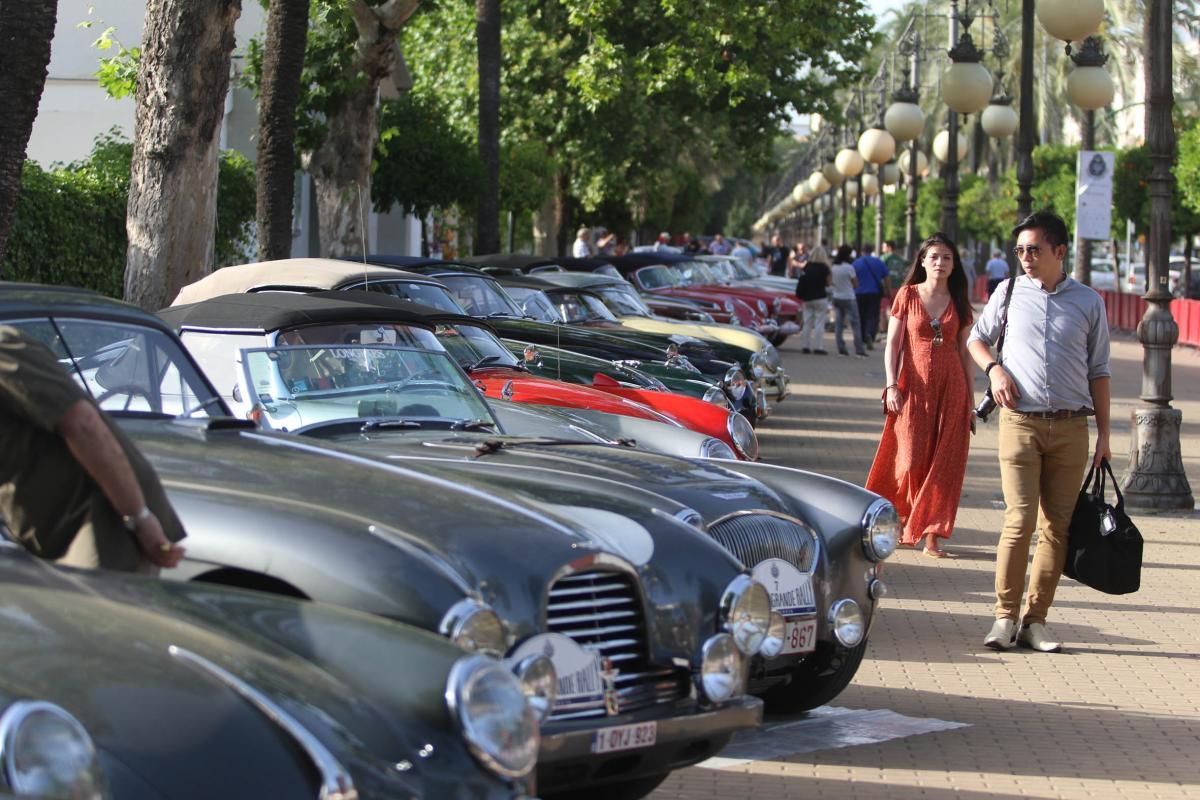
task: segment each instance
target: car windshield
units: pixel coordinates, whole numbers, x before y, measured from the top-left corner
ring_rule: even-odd
[[[375,280],[368,283],[362,283],[341,287],[345,289],[365,290],[383,293],[402,299],[420,303],[437,309],[460,314],[465,313],[463,309],[445,287],[434,284],[400,281],[383,281]]]
[[[678,266],[677,270],[681,271],[687,276],[685,279],[688,285],[709,285],[722,283],[720,279],[710,268],[711,265],[704,262],[692,261]]]
[[[569,290],[554,290],[547,293],[553,303],[559,319],[564,322],[573,323],[600,321],[615,321],[615,317],[598,297],[585,293]]]
[[[739,277],[733,267],[731,261],[727,260],[714,261],[704,262],[704,265],[717,281],[724,283],[730,283]]]
[[[759,277],[754,270],[739,259],[733,259],[723,263],[728,264],[737,279],[744,280],[754,279]]]
[[[496,422],[479,392],[445,352],[376,345],[255,348],[243,351],[246,382],[263,426],[279,430],[293,430],[350,419],[361,419],[365,422],[384,420],[398,423],[397,427],[443,426],[471,421],[492,425]]]
[[[457,324],[439,324],[436,329],[437,338],[458,364],[467,370],[488,366],[517,367],[520,362],[500,340],[488,330],[473,325]]]
[[[553,303],[542,290],[531,288],[510,286],[506,290],[521,309],[524,315],[543,322],[557,322],[559,318]]]
[[[516,303],[507,295],[495,280],[481,276],[465,275],[448,275],[439,277],[447,286],[454,298],[467,314],[478,317],[497,316],[520,317],[524,314]]]
[[[652,312],[632,287],[618,286],[606,286],[595,289],[613,314],[624,316],[652,316]]]
[[[682,284],[679,274],[666,266],[658,265],[639,269],[636,274],[641,285],[647,289],[668,288],[681,286]]]
[[[229,413],[211,386],[197,371],[176,340],[159,329],[127,321],[56,318],[6,322],[49,347],[59,359],[61,364],[104,410],[108,412],[176,417],[187,416],[224,416]]]

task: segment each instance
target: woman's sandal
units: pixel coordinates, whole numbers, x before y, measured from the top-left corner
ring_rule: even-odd
[[[946,550],[940,549],[933,549],[928,547],[924,547],[923,550],[924,555],[931,558],[940,559],[952,559],[956,557]]]

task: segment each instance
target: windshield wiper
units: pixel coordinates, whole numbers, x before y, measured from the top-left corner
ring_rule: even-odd
[[[450,430],[476,431],[481,430],[489,430],[494,431],[496,426],[494,422],[482,419],[474,419],[470,420],[460,420],[455,422],[450,425]]]
[[[418,429],[422,428],[422,424],[413,420],[397,419],[377,419],[368,421],[363,423],[360,429],[362,432],[366,432],[376,430],[402,429]]]
[[[500,360],[500,356],[496,355],[488,355],[483,357],[467,368],[467,372],[473,371],[487,365],[495,363]]]

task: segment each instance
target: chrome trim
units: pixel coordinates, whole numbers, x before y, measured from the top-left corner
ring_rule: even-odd
[[[503,640],[502,649],[506,649],[510,645],[508,628],[493,608],[482,602],[468,597],[458,601],[449,608],[439,622],[438,632],[454,642],[461,632],[464,624],[473,614],[482,611],[489,611],[497,616],[500,623]],[[480,650],[482,652],[500,658],[504,653]]]
[[[870,532],[881,513],[890,508],[895,511],[894,504],[884,498],[876,498],[866,509],[860,522],[864,553],[870,561],[879,562],[886,560],[891,554],[887,556],[880,556],[875,549],[871,539]]]
[[[770,517],[790,523],[802,529],[811,541],[813,549],[812,559],[807,568],[793,562],[794,566],[810,574],[814,574],[823,554],[822,540],[810,526],[802,520],[791,515],[767,509],[751,509],[736,511],[718,518],[708,523],[708,534],[732,552],[748,567],[752,569],[756,564],[767,558],[780,557],[778,553],[780,542],[772,536],[770,541],[760,535],[756,535],[752,532],[741,531],[731,532],[730,538],[735,546],[732,547],[713,534],[716,529],[720,535],[725,533],[721,528],[730,522],[745,517]],[[744,555],[756,559],[753,563],[748,563]],[[737,550],[744,550],[740,554]]]
[[[867,617],[861,606],[854,600],[850,598],[844,598],[833,603],[830,607],[827,614],[827,621],[830,629],[838,643],[845,647],[852,648],[857,646],[865,640],[867,631]],[[849,644],[843,640],[836,622],[838,611],[848,605],[852,605],[857,609],[861,619],[862,635],[859,640]]]
[[[320,800],[357,800],[358,794],[350,774],[322,742],[289,713],[259,690],[212,662],[186,649],[171,644],[168,649],[170,655],[199,671],[214,677],[241,696],[291,737],[307,755],[319,773],[321,782]]]
[[[80,721],[64,708],[48,701],[32,700],[17,700],[6,708],[0,718],[0,762],[3,766],[5,782],[9,788],[15,789],[13,778],[13,740],[22,724],[30,715],[40,712],[50,712],[72,724],[89,745],[91,768],[98,772],[97,755],[94,740]],[[108,797],[107,791],[103,791],[101,796]]]
[[[494,756],[487,752],[476,742],[464,723],[460,706],[460,695],[463,688],[476,671],[489,668],[504,669],[500,662],[484,655],[466,655],[455,662],[451,668],[444,693],[444,699],[472,755],[488,768],[499,775],[510,778],[520,778],[531,773],[536,764],[536,757],[532,760],[528,768],[520,770],[512,770],[499,763]],[[540,737],[535,726],[535,736]],[[513,678],[519,681],[514,674]],[[527,706],[530,700],[526,699]]]

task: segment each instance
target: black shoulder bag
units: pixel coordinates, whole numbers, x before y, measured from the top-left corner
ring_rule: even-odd
[[[1106,594],[1124,594],[1136,592],[1139,588],[1143,551],[1143,538],[1124,510],[1123,499],[1108,461],[1103,459],[1099,471],[1093,466],[1085,479],[1070,522],[1067,559],[1064,568],[1065,575]],[[1114,506],[1105,501],[1105,474],[1111,479],[1117,502]]]

